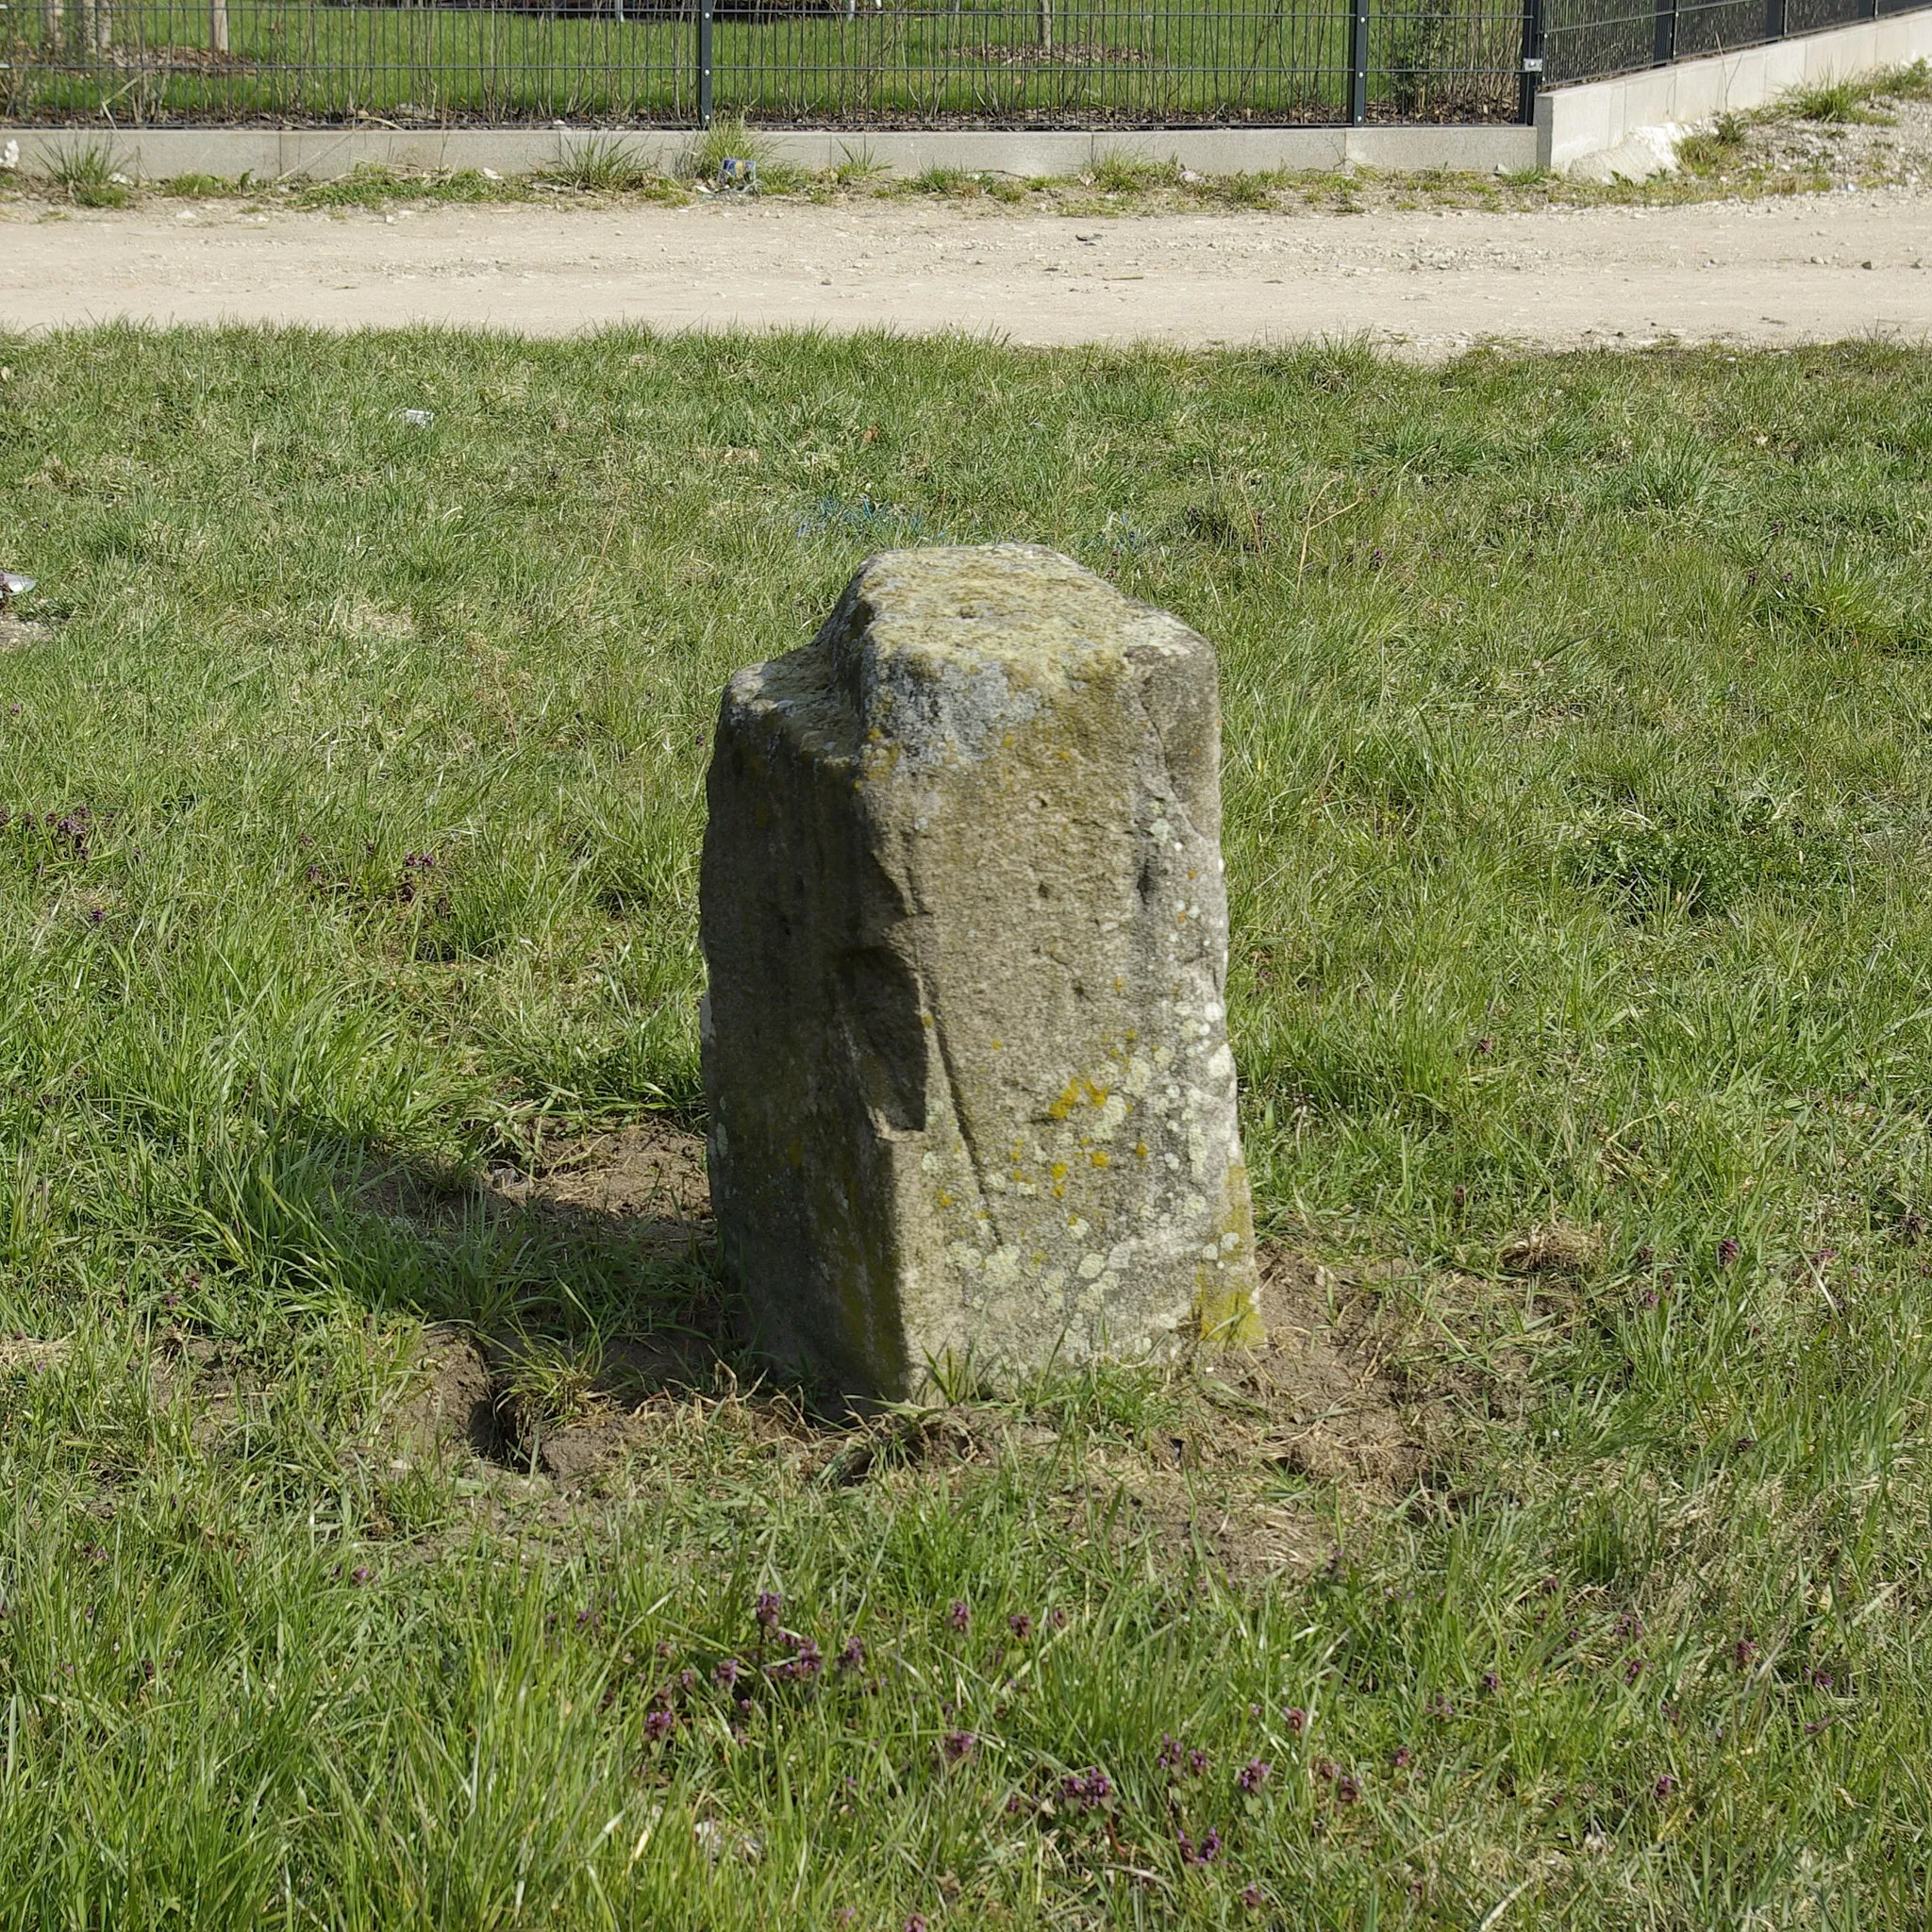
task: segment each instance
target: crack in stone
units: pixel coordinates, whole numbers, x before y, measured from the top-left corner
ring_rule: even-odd
[[[986,1185],[986,1173],[974,1127],[962,1101],[959,1078],[949,1042],[948,1029],[935,1019],[936,1046],[944,1074],[951,1108],[973,1177],[977,1209],[984,1217],[995,1247],[1005,1244],[1005,1232],[994,1213],[991,1191]]]

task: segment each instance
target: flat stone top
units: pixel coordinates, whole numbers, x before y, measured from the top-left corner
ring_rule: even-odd
[[[734,675],[726,703],[780,729],[817,758],[857,759],[871,778],[917,778],[938,770],[978,764],[1033,721],[1066,704],[1093,699],[1116,705],[1151,674],[1201,690],[1212,713],[1213,647],[1172,614],[1129,598],[1071,559],[1043,546],[943,546],[883,553],[863,563],[810,647]]]
[[[826,627],[841,675],[866,683],[881,674],[891,680],[891,660],[908,658],[932,672],[949,658],[999,665],[1013,684],[1050,687],[1083,670],[1096,656],[1117,660],[1128,650],[1186,653],[1209,647],[1171,614],[1132,599],[1071,559],[1043,546],[1006,543],[983,546],[940,546],[883,553],[869,559],[856,575]],[[859,655],[872,660],[867,671],[850,660]]]

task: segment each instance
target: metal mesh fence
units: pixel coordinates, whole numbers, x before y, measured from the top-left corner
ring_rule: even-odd
[[[1791,34],[1847,25],[1924,5],[1925,0],[1544,0],[1544,81],[1555,82],[1597,77],[1764,42]]]
[[[694,125],[710,111],[789,125],[1056,126],[1341,124],[1353,121],[1476,122],[1516,119],[1524,108],[1524,58],[1541,49],[1546,81],[1609,74],[1892,10],[1924,0],[0,0],[0,115],[11,123],[150,125],[214,121],[411,125],[555,121],[607,126]],[[709,44],[710,89],[701,83],[701,44]]]

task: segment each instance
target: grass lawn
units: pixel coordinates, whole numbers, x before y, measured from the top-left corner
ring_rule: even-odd
[[[1932,1037],[1932,358],[1875,344],[1779,356],[1477,357],[1423,371],[1341,348],[1275,354],[1023,353],[965,341],[110,332],[0,341],[0,563],[41,579],[0,625],[0,1925],[394,1927],[1918,1926],[1932,1901],[1932,1594],[1925,1576]],[[1263,1365],[1061,1376],[886,1428],[815,1423],[735,1357],[704,1253],[597,1192],[599,1163],[683,1159],[698,1116],[694,878],[708,727],[727,671],[801,642],[869,550],[942,538],[1050,542],[1185,617],[1223,647],[1234,1031],[1260,1218],[1298,1339]],[[503,1430],[491,1455],[430,1441],[424,1361],[460,1365],[484,1342]]]

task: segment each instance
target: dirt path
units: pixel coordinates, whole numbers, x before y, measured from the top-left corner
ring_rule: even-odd
[[[1560,346],[1676,339],[1770,344],[1881,333],[1915,341],[1932,338],[1932,192],[1896,190],[1661,208],[1600,207],[1507,212],[1445,209],[1344,215],[1221,213],[1078,219],[973,211],[910,199],[821,207],[792,200],[575,210],[512,205],[427,208],[391,214],[260,213],[156,201],[125,212],[61,213],[19,202],[0,210],[0,326],[37,329],[120,317],[175,322],[264,321],[343,327],[432,322],[555,334],[625,321],[663,327],[804,326],[984,330],[1027,344],[1151,339],[1198,344],[1362,334],[1421,358],[1446,356],[1486,338]]]

